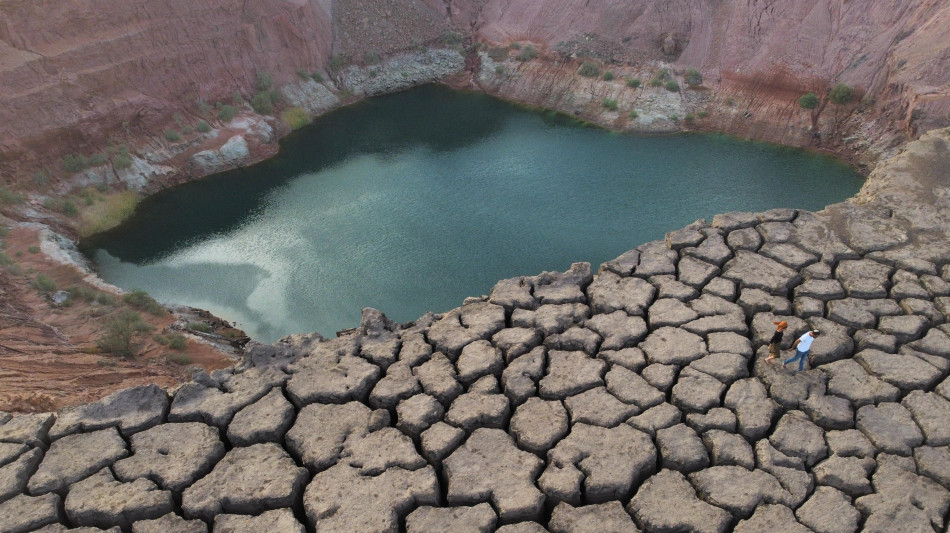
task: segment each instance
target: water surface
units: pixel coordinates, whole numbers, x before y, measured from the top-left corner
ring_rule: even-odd
[[[317,331],[327,335],[358,324],[362,307],[375,307],[397,321],[410,321],[428,311],[443,312],[459,305],[465,297],[487,293],[498,279],[568,268],[573,261],[590,261],[595,269],[602,262],[693,221],[727,211],[759,211],[781,206],[817,210],[855,194],[863,180],[856,171],[833,158],[775,145],[745,141],[721,135],[685,135],[650,137],[610,133],[553,113],[531,111],[476,93],[459,93],[434,85],[362,102],[319,118],[313,125],[283,140],[279,156],[259,164],[179,186],[146,199],[127,224],[81,243],[84,251],[98,266],[102,278],[125,289],[142,288],[161,301],[207,309],[246,330],[255,339],[266,343],[291,333]]]

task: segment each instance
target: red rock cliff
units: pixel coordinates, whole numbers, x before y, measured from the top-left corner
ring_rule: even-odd
[[[417,48],[441,38],[449,29],[488,42],[533,41],[544,55],[492,90],[507,98],[559,107],[557,92],[575,77],[570,57],[593,57],[605,62],[637,67],[652,61],[667,61],[677,68],[696,67],[704,73],[711,103],[736,107],[736,112],[714,115],[705,127],[798,144],[809,124],[795,100],[809,89],[822,95],[835,82],[849,83],[865,98],[859,114],[835,129],[842,139],[856,133],[868,141],[890,146],[925,130],[950,123],[950,39],[950,4],[937,0],[794,0],[779,2],[760,0],[633,0],[443,0],[258,0],[253,2],[189,0],[147,2],[140,0],[0,0],[0,168],[7,181],[21,181],[20,170],[54,165],[58,157],[71,152],[90,153],[112,142],[143,143],[158,134],[174,113],[195,113],[197,100],[227,100],[235,90],[249,97],[257,73],[272,72],[277,84],[293,81],[297,70],[326,72],[332,56],[359,63],[370,50],[382,55]]]

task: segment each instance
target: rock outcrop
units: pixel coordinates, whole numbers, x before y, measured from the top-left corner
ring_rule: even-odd
[[[242,364],[167,393],[152,387],[133,388],[93,404],[46,414],[11,416],[0,413],[0,531],[65,531],[66,525],[141,531],[400,531],[709,531],[922,531],[945,532],[950,508],[950,224],[950,130],[930,132],[872,174],[858,198],[815,213],[784,209],[758,213],[730,213],[693,224],[604,264],[595,276],[584,263],[567,271],[501,281],[489,295],[471,299],[460,308],[410,324],[394,324],[374,309],[365,311],[361,327],[336,338],[274,346],[275,358],[247,357]],[[791,324],[783,348],[809,328],[821,328],[804,373],[764,359],[772,321],[778,317]],[[879,235],[870,249],[865,225],[885,224],[902,239]],[[741,327],[698,327],[697,320],[723,316]],[[860,322],[838,309],[839,301],[868,314]],[[922,316],[908,298],[932,304],[939,313]],[[671,280],[693,289],[669,295]],[[779,267],[807,254],[812,259],[795,267]],[[896,318],[915,326],[895,328]]]

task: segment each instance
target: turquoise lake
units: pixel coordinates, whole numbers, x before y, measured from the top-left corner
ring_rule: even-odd
[[[81,250],[97,265],[101,278],[125,289],[144,289],[160,301],[206,309],[244,329],[253,339],[268,343],[288,334],[318,331],[326,336],[358,325],[362,307],[375,307],[397,322],[411,321],[428,311],[443,312],[460,305],[465,297],[487,294],[499,279],[569,268],[571,262],[588,261],[594,266],[701,218],[728,211],[760,211],[781,206],[816,210],[854,195],[864,181],[858,171],[834,158],[791,148],[711,134],[644,136],[611,133],[553,113],[526,109],[477,93],[455,92],[437,85],[363,101],[318,118],[312,125],[284,139],[278,156],[253,166],[226,172],[170,189],[146,199],[125,225],[81,242]]]

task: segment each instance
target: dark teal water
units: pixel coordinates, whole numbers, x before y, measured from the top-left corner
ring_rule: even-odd
[[[125,225],[81,243],[83,251],[97,264],[102,278],[125,289],[142,288],[160,300],[203,308],[235,322],[257,340],[270,342],[290,333],[317,331],[327,335],[358,324],[362,307],[375,307],[397,321],[415,320],[426,311],[443,312],[460,305],[464,297],[488,293],[498,279],[568,268],[573,261],[600,263],[695,220],[726,211],[758,211],[782,206],[816,210],[854,195],[862,183],[861,175],[837,160],[799,150],[716,135],[638,136],[607,132],[552,113],[530,111],[481,95],[430,86],[369,100],[327,115],[282,142],[280,155],[262,163],[170,189],[147,199]]]

